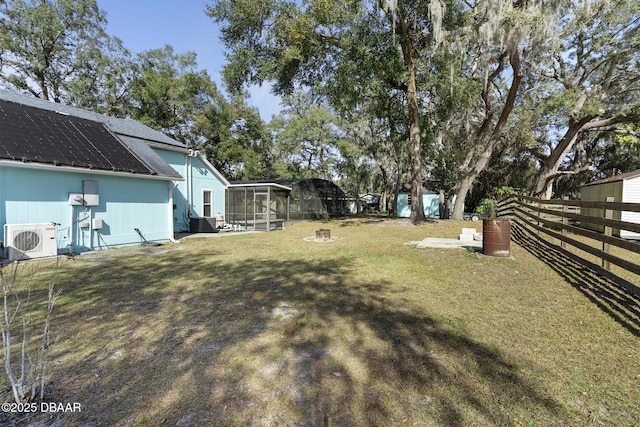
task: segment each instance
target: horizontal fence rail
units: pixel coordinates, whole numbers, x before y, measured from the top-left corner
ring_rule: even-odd
[[[613,280],[631,292],[640,295],[640,287],[633,281],[612,272],[611,264],[640,277],[640,265],[637,261],[640,257],[640,240],[620,238],[622,232],[638,233],[637,238],[640,239],[640,223],[620,220],[622,212],[640,212],[640,203],[626,203],[614,202],[613,197],[601,202],[558,199],[546,200],[520,195],[501,201],[497,207],[497,216],[509,216],[526,228],[532,234],[540,238],[542,234],[560,240],[559,248],[569,257],[576,258],[576,254],[567,251],[567,244],[600,259],[599,265],[578,256],[581,262]],[[612,247],[623,249],[616,255],[612,254]],[[596,212],[602,215],[584,214],[585,209],[590,213]],[[575,238],[581,236],[580,240]]]

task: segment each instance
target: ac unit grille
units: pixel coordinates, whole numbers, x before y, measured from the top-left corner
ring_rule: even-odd
[[[13,237],[13,246],[17,249],[21,251],[27,252],[31,251],[38,250],[41,242],[41,237],[37,231],[26,230],[28,231],[20,231],[15,233]]]
[[[36,224],[4,224],[5,247],[7,259],[11,261],[19,261],[23,260],[57,255],[57,229],[56,224],[50,223],[40,223]]]

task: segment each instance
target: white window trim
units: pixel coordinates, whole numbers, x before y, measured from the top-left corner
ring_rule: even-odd
[[[213,189],[203,188],[202,191],[202,200],[201,198],[202,204],[202,217],[212,218],[215,217],[214,211],[213,206],[214,208],[214,193]],[[205,202],[205,193],[206,193],[209,192],[210,194],[210,201],[208,205],[210,206],[210,215],[208,216],[205,215],[205,206],[207,205]]]

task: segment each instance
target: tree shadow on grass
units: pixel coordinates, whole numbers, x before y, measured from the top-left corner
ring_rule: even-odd
[[[463,426],[468,424],[509,425],[517,412],[534,412],[543,419],[563,419],[563,409],[540,385],[522,376],[518,367],[498,351],[440,323],[421,310],[403,305],[394,296],[393,284],[373,276],[365,280],[353,278],[354,259],[337,257],[329,261],[251,259],[228,263],[224,254],[211,251],[208,256],[195,258],[187,251],[178,251],[148,261],[140,257],[116,260],[91,266],[91,280],[73,280],[77,271],[65,277],[68,296],[57,309],[56,322],[62,326],[62,336],[53,359],[62,361],[53,371],[55,383],[65,394],[55,399],[83,402],[83,412],[65,415],[68,425],[261,425],[395,425],[402,424]]]
[[[579,291],[622,326],[636,336],[640,336],[640,297],[629,292],[610,279],[599,274],[584,264],[570,258],[555,246],[535,237],[526,229],[517,223],[513,223],[512,236],[515,242],[536,257],[548,265],[565,279],[571,286]]]

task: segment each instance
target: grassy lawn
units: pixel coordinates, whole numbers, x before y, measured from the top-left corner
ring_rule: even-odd
[[[52,415],[68,426],[273,426],[288,425],[336,426],[599,425],[632,426],[640,420],[640,299],[624,295],[584,269],[556,259],[551,267],[539,258],[555,259],[547,253],[539,253],[523,239],[511,245],[513,259],[485,257],[463,249],[419,249],[404,243],[430,237],[457,237],[462,227],[476,226],[480,232],[483,224],[447,220],[416,226],[401,220],[356,218],[337,221],[298,223],[284,231],[213,238],[189,239],[159,247],[111,249],[63,261],[57,280],[62,291],[51,324],[58,340],[51,350],[49,401],[82,403],[82,413]],[[304,241],[322,227],[341,239],[329,244]],[[47,263],[37,263],[41,275]]]

